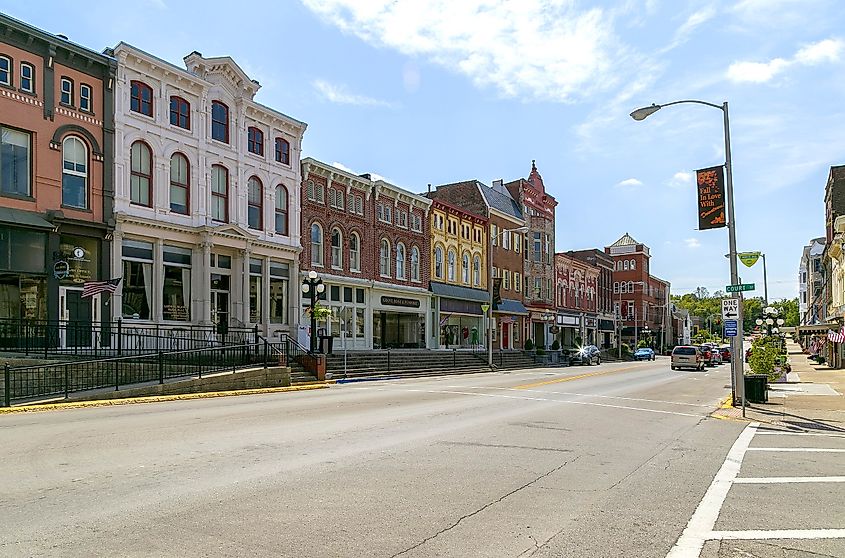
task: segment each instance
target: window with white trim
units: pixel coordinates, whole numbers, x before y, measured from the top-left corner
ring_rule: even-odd
[[[349,251],[350,271],[360,271],[360,238],[357,233],[353,232],[350,236],[349,247]]]
[[[406,278],[405,273],[406,266],[405,255],[406,257],[404,244],[400,242],[397,244],[396,251],[396,278],[404,280]]]
[[[23,61],[20,66],[20,89],[25,92],[35,94],[35,71],[34,66]],[[0,69],[0,74],[3,72]]]
[[[420,281],[420,255],[419,248],[413,245],[411,252],[411,281]]]
[[[60,103],[65,105],[72,106],[73,104],[73,82],[70,78],[62,77],[60,81]]]
[[[324,261],[323,240],[323,232],[321,226],[317,223],[312,223],[311,228],[311,264],[317,266],[323,266]]]
[[[342,269],[342,234],[338,228],[333,228],[331,234],[331,266],[335,269]]]
[[[92,98],[92,87],[86,84],[81,84],[80,88],[79,109],[87,112],[92,112],[92,105],[93,107]]]
[[[10,58],[6,56],[0,56],[0,85],[11,86],[12,84],[12,62]]]
[[[391,258],[390,255],[390,242],[386,239],[382,239],[380,245],[380,272],[381,276],[386,277],[390,277]]]

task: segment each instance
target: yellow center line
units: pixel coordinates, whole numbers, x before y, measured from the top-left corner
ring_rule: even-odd
[[[572,381],[589,377],[623,372],[643,368],[642,366],[630,366],[621,368],[582,374],[574,376],[570,376],[520,385],[515,387],[514,389],[529,389],[541,386]]]

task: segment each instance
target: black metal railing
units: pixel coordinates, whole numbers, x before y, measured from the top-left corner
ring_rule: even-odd
[[[136,355],[30,366],[11,367],[6,363],[3,373],[3,393],[2,404],[8,406],[15,401],[52,397],[67,397],[72,393],[107,388],[119,390],[123,387],[153,382],[162,383],[170,379],[185,377],[201,377],[213,373],[262,366],[277,366],[276,362],[270,361],[266,343],[257,341],[252,343]]]
[[[263,349],[267,356],[264,361],[269,364],[274,363],[281,366],[299,367],[306,371],[316,375],[316,369],[317,365],[315,356],[307,349],[301,345],[293,338],[287,335],[283,334],[279,341],[271,341],[263,338],[259,338],[264,344]]]
[[[142,324],[129,320],[95,323],[69,321],[31,320],[7,318],[0,320],[0,351],[23,353],[29,356],[42,356],[46,358],[52,355],[103,358],[163,352],[185,351],[219,346],[252,343],[258,341],[258,328],[234,327],[220,328],[213,325],[206,326],[190,324],[163,325],[159,324]]]

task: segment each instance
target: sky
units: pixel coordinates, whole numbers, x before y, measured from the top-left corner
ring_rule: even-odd
[[[424,192],[427,186],[477,178],[486,184],[528,176],[534,159],[548,191],[557,198],[556,251],[608,246],[626,232],[651,248],[651,273],[670,281],[675,295],[703,286],[713,293],[729,284],[727,229],[697,231],[695,170],[724,164],[723,112],[694,103],[667,107],[638,123],[628,116],[636,108],[690,98],[729,106],[738,250],[767,253],[769,299],[797,296],[797,272],[802,246],[824,233],[824,189],[830,166],[845,163],[845,13],[839,0],[602,0],[283,0],[227,2],[215,0],[135,0],[130,11],[113,9],[113,1],[90,0],[83,11],[72,1],[0,0],[0,11],[97,51],[125,41],[178,65],[194,49],[206,56],[230,55],[262,87],[255,100],[308,123],[302,154],[359,173],[372,172],[409,191]],[[759,287],[751,295],[763,296],[761,263],[749,268],[739,265],[741,279]]]

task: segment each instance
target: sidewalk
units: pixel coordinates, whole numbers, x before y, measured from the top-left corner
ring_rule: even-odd
[[[767,426],[796,431],[810,431],[845,432],[845,370],[838,370],[810,361],[797,343],[787,340],[787,349],[792,370],[789,382],[785,384],[769,383],[768,403],[762,404],[747,404],[745,420],[758,421],[764,429]],[[714,414],[723,418],[742,418],[742,408],[724,407]],[[796,375],[800,381],[792,382]]]

